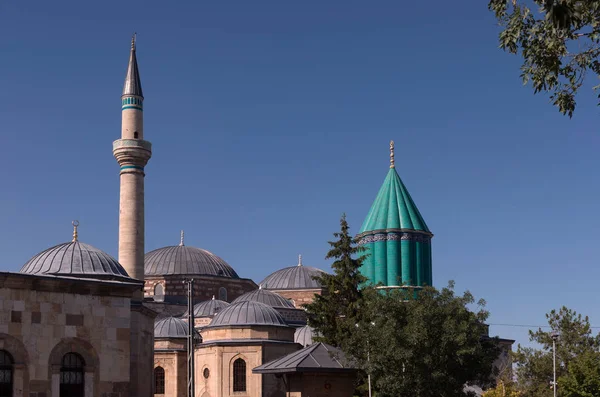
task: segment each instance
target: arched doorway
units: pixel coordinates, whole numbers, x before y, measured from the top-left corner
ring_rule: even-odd
[[[82,357],[76,353],[66,353],[61,360],[60,377],[60,397],[84,397],[84,371],[85,363]]]
[[[13,367],[14,361],[11,355],[7,352],[3,350],[0,350],[0,397],[12,397],[13,385]]]

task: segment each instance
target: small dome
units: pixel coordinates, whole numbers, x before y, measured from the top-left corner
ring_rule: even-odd
[[[19,272],[29,274],[55,275],[75,277],[104,279],[108,280],[133,281],[128,275],[122,266],[112,257],[106,253],[92,246],[77,241],[57,245],[42,252],[30,259],[22,268]]]
[[[244,326],[259,325],[282,326],[287,326],[281,315],[273,308],[262,303],[249,301],[234,303],[216,315],[207,328],[227,326]]]
[[[314,338],[316,335],[314,329],[307,325],[306,326],[296,329],[294,337],[294,342],[301,344],[304,347],[314,344]]]
[[[154,338],[186,338],[188,335],[188,324],[184,320],[172,317],[164,317],[156,321],[154,327]]]
[[[166,247],[154,250],[146,254],[144,259],[145,275],[150,276],[173,275],[203,275],[224,277],[237,279],[239,277],[233,268],[221,258],[208,251],[198,248],[182,245]]]
[[[235,299],[232,303],[236,303],[249,301],[254,302],[259,302],[267,305],[271,307],[280,308],[295,308],[294,304],[285,298],[273,292],[262,289],[258,289],[246,293],[242,295]]]
[[[227,302],[213,298],[212,300],[204,301],[194,305],[194,318],[211,317],[215,315],[219,312],[231,305]],[[188,317],[188,312],[187,309],[183,316],[184,317]]]
[[[321,269],[300,265],[285,268],[275,272],[266,277],[259,285],[264,289],[274,290],[295,289],[317,289],[322,287],[313,277],[318,276],[325,272]]]

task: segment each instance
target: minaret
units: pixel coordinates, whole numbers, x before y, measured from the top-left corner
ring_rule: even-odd
[[[392,288],[405,287],[421,287],[425,285],[432,285],[432,272],[431,239],[433,235],[430,231],[396,170],[394,147],[393,140],[390,144],[390,168],[382,186],[358,234],[359,244],[365,248],[368,255],[363,264],[361,271],[371,284],[380,284],[384,287]]]
[[[119,243],[118,260],[132,279],[144,280],[144,243],[145,233],[144,210],[144,168],[151,156],[151,143],[144,140],[143,119],[143,96],[136,56],[136,39],[135,34],[132,39],[129,62],[122,95],[122,118],[121,139],[114,141],[113,146],[113,153],[120,166],[120,195],[119,218]]]

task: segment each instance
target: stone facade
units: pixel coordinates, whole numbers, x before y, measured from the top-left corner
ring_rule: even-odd
[[[144,290],[144,295],[145,299],[152,298],[156,301],[162,301],[174,304],[187,304],[187,286],[183,282],[190,277],[194,277],[194,298],[196,303],[212,299],[213,296],[218,299],[229,302],[243,294],[258,288],[257,284],[251,280],[242,278],[238,279],[225,277],[211,276],[185,275],[164,275],[160,276],[146,276]],[[158,284],[162,284],[162,291],[164,291],[164,296],[155,296],[154,293]]]
[[[155,340],[154,371],[159,367],[164,370],[164,394],[158,393],[156,389],[154,391],[154,396],[177,397],[187,397],[187,364],[186,339],[168,339],[166,340]],[[154,388],[156,388],[156,384],[153,384]],[[153,379],[156,381],[156,377]]]
[[[293,342],[294,329],[290,327],[261,326],[257,325],[244,327],[208,328],[202,331],[203,342],[195,351],[196,387],[196,394],[200,397],[232,397],[236,396],[259,397],[277,397],[282,396],[285,389],[282,379],[272,375],[253,374],[252,369],[262,364],[298,350],[300,346]],[[243,391],[234,391],[234,363],[239,359],[243,360],[245,367],[245,387]]]
[[[296,290],[290,289],[283,289],[279,290],[275,289],[269,289],[269,291],[274,292],[280,295],[289,300],[293,303],[296,308],[302,308],[304,305],[312,303],[315,295],[322,295],[324,290],[320,288],[318,289],[300,289]]]
[[[151,366],[143,364],[145,359],[152,363],[153,327],[154,312],[148,311],[137,311],[143,315],[132,314],[131,297],[141,289],[141,284],[29,275],[14,273],[0,273],[0,349],[9,353],[14,358],[13,397],[58,397],[60,392],[61,362],[66,353],[76,353],[83,361],[83,383],[86,397],[96,396],[105,397],[151,396],[146,386],[152,370]],[[132,346],[132,334],[140,335],[136,346]]]
[[[355,374],[341,373],[305,373],[285,374],[286,382],[288,386],[286,393],[281,395],[287,397],[352,397],[355,387]]]

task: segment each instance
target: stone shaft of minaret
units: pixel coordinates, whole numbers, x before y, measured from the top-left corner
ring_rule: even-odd
[[[145,223],[144,218],[144,168],[151,156],[151,146],[150,142],[143,140],[143,96],[136,56],[135,35],[132,40],[128,67],[122,95],[122,120],[121,139],[114,141],[113,146],[113,153],[120,166],[119,240],[118,260],[130,276],[135,279],[144,280]]]

